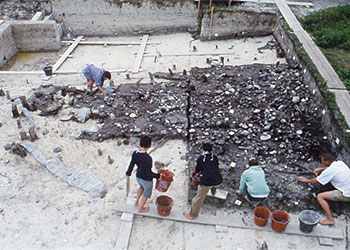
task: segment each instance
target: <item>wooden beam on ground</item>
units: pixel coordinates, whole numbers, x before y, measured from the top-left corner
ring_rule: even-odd
[[[65,52],[59,60],[53,65],[53,69],[52,70],[53,74],[55,73],[64,62],[67,58],[74,50],[79,44],[81,40],[82,38],[83,40],[83,36],[79,36],[71,45]]]
[[[167,54],[161,54],[161,57],[172,57],[189,56],[207,56],[224,55],[234,55],[234,52],[205,52],[201,53],[193,52],[194,53],[189,53]],[[145,54],[144,57],[152,57],[159,56],[158,54]]]
[[[124,42],[106,41],[82,41],[78,44],[81,45],[141,45],[141,42]],[[61,43],[64,45],[69,45],[75,42],[73,41],[62,41]],[[159,42],[147,42],[147,45],[157,45],[162,44]]]
[[[336,102],[348,125],[349,123],[350,125],[350,95],[348,91],[346,90],[340,90],[330,89],[330,91],[334,93],[336,98]]]
[[[76,74],[82,74],[82,71],[81,70],[75,71],[64,71],[58,70],[60,71],[56,71],[55,74],[57,75],[61,75]],[[111,70],[107,70],[111,73],[122,73],[127,71],[128,70],[122,69],[117,69],[113,70],[113,69]]]
[[[45,73],[42,71],[0,71],[0,75],[42,75]]]
[[[121,218],[121,224],[119,230],[118,239],[116,244],[117,248],[117,250],[127,250],[128,248],[129,242],[133,224],[134,215],[133,213],[129,213],[123,212]],[[129,196],[127,199],[127,204],[132,205],[133,203],[132,199]]]
[[[183,216],[183,210],[175,207],[172,208],[170,215],[165,217],[158,214],[157,209],[154,204],[150,204],[150,211],[143,213],[139,213],[138,208],[132,205],[124,204],[118,204],[114,206],[116,211],[132,213],[146,217],[190,223],[195,224],[209,225],[216,226],[224,226],[236,228],[256,230],[259,231],[265,231],[282,235],[280,234],[296,235],[308,237],[323,237],[335,239],[340,240],[344,240],[344,235],[341,229],[335,228],[330,228],[327,226],[318,225],[314,231],[310,233],[304,233],[299,229],[299,225],[293,222],[289,223],[286,229],[283,233],[275,233],[271,227],[271,223],[270,220],[265,227],[259,227],[254,224],[254,219],[252,214],[244,215],[244,216],[237,213],[235,214],[231,214],[227,217],[203,214],[201,214],[193,220],[189,220]]]
[[[142,59],[144,55],[145,50],[149,36],[150,35],[144,35],[142,39],[141,45],[140,45],[138,53],[132,70],[132,73],[137,73],[139,71],[142,61]]]
[[[273,4],[274,2],[274,0],[231,0],[231,2],[249,2],[254,3],[269,4]],[[290,1],[285,2],[289,5],[300,6],[314,7],[312,2],[304,2]],[[227,0],[220,0],[223,2],[227,2]],[[198,2],[198,0],[195,0],[195,2]],[[220,2],[217,0],[216,0],[216,1]]]
[[[44,12],[42,11],[38,11],[40,12],[36,12],[36,13],[32,18],[31,20],[34,21],[38,21],[43,19],[44,17]]]

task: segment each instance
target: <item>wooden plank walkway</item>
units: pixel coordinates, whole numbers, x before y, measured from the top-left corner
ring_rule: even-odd
[[[321,75],[327,83],[328,88],[332,91],[336,93],[337,97],[337,103],[348,124],[350,125],[350,95],[345,93],[346,87],[344,85],[333,68],[320,50],[309,35],[303,28],[287,4],[284,0],[274,0],[277,6],[288,24],[294,32],[315,65],[317,69]],[[334,90],[341,90],[345,91],[345,92],[339,92]]]
[[[145,213],[139,213],[137,207],[133,205],[123,204],[119,204],[114,206],[115,210],[120,212],[124,212],[136,214],[141,216],[175,221],[189,223],[205,225],[222,226],[230,227],[235,228],[248,229],[260,231],[265,231],[275,233],[271,227],[271,223],[270,220],[265,227],[259,227],[254,224],[254,220],[252,214],[243,216],[239,214],[232,214],[224,216],[219,212],[217,216],[213,215],[208,215],[202,214],[193,220],[189,220],[184,217],[182,213],[184,211],[173,207],[169,216],[164,217],[159,215],[156,208],[154,204],[150,204],[150,210]],[[298,224],[293,223],[289,223],[286,230],[283,234],[304,236],[309,237],[320,237],[331,238],[335,239],[340,240],[344,239],[344,235],[341,229],[318,225],[316,229],[312,232],[307,234],[300,231]]]
[[[250,2],[254,3],[269,4],[274,4],[274,0],[232,0],[231,3],[238,2]],[[313,7],[313,3],[311,2],[306,2],[308,1],[303,2],[291,1],[287,1],[287,3],[288,5],[301,6]],[[216,2],[227,2],[230,0],[213,0]],[[201,0],[202,4],[204,2],[208,2],[211,0]],[[199,0],[195,0],[194,2],[199,2]]]
[[[117,250],[127,250],[128,248],[130,237],[132,231],[134,216],[134,214],[124,212],[121,217],[121,224],[119,230],[118,239],[116,244]],[[127,200],[127,204],[132,205],[133,203],[133,199],[130,197],[128,197]]]

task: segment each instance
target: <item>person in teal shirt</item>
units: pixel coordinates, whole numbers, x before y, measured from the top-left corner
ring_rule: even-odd
[[[241,196],[246,195],[249,202],[260,202],[264,200],[268,197],[270,190],[266,182],[265,178],[265,174],[261,166],[258,165],[258,161],[255,159],[249,159],[249,168],[243,172],[240,180],[240,184],[239,191],[237,188],[236,193]]]

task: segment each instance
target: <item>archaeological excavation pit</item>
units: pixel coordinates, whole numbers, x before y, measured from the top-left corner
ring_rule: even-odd
[[[189,179],[203,142],[211,142],[218,157],[224,181],[220,188],[229,193],[225,201],[208,196],[204,206],[210,211],[217,208],[229,211],[247,209],[250,205],[244,202],[238,207],[234,201],[243,199],[235,194],[241,174],[245,169],[251,157],[256,157],[264,168],[271,192],[266,204],[271,210],[280,209],[293,212],[309,209],[320,211],[315,195],[319,192],[319,188],[298,183],[296,178],[300,175],[312,176],[313,169],[320,166],[320,153],[330,151],[347,161],[348,143],[321,93],[308,65],[297,52],[296,45],[283,19],[271,11],[245,11],[238,5],[236,9],[219,9],[211,13],[204,4],[198,16],[198,4],[185,1],[177,4],[163,3],[149,3],[106,1],[88,1],[84,9],[80,5],[85,1],[76,1],[68,8],[68,1],[60,0],[47,5],[43,1],[38,11],[46,12],[37,20],[14,20],[11,16],[0,24],[1,40],[0,87],[5,93],[9,91],[10,97],[1,96],[1,108],[8,121],[2,121],[2,127],[10,128],[1,137],[4,145],[13,143],[26,144],[31,139],[28,130],[33,124],[23,115],[13,118],[13,104],[21,114],[22,106],[29,110],[35,124],[38,139],[32,142],[49,160],[58,155],[62,164],[95,177],[103,182],[106,193],[101,191],[102,203],[112,209],[114,203],[125,202],[124,176],[132,151],[138,147],[138,138],[143,134],[151,135],[155,149],[152,155],[155,168],[167,168],[175,173],[175,180],[167,194],[173,198],[175,207],[185,208],[196,192]],[[106,83],[114,92],[109,95],[88,91],[81,69],[90,63],[110,71],[114,83]],[[52,189],[61,193],[68,189],[67,198],[61,200],[57,197],[52,202],[63,208],[71,201],[87,206],[90,193],[85,189],[79,190],[61,176],[70,186],[64,182],[55,184]],[[19,149],[8,146],[2,159],[8,166],[29,164],[34,167],[37,163],[32,156],[21,157],[9,153]],[[52,192],[47,184],[60,181],[36,168],[32,173],[45,178],[40,187],[47,192]],[[337,213],[348,210],[343,204],[332,204],[332,209]],[[53,76],[45,76],[42,69],[48,65],[53,66]],[[30,170],[16,169],[16,178],[22,182],[21,174],[28,174]],[[105,14],[91,14],[95,8],[102,8]],[[20,133],[28,133],[28,139],[19,140]],[[163,194],[156,191],[155,197],[149,201],[154,203],[157,195]],[[131,193],[136,191],[136,187],[132,187]],[[135,22],[128,23],[133,17]]]

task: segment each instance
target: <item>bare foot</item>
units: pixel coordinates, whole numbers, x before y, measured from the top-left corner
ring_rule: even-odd
[[[140,213],[149,211],[149,207],[144,207],[142,208],[141,208],[137,211]]]
[[[319,223],[322,225],[334,225],[335,224],[334,220],[330,220],[326,219],[328,220],[321,220]]]
[[[191,220],[195,219],[194,218],[191,214],[184,212],[183,213],[183,214],[187,219]]]

